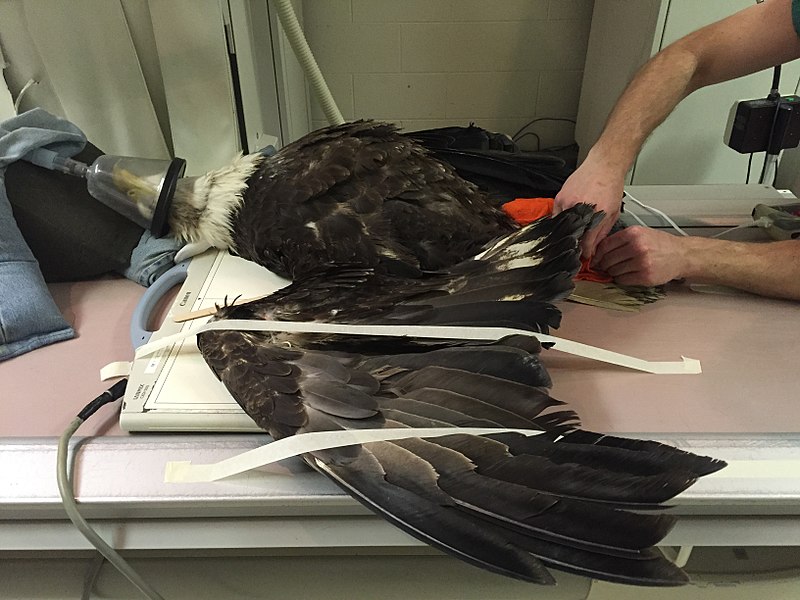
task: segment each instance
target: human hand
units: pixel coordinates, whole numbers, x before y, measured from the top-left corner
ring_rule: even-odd
[[[624,177],[609,176],[608,171],[604,168],[600,167],[588,159],[567,179],[555,198],[553,213],[556,214],[580,202],[594,205],[597,211],[602,210],[605,214],[603,220],[591,230],[585,233],[581,241],[581,247],[582,255],[587,258],[594,255],[598,243],[606,237],[619,216],[624,187]]]
[[[629,227],[606,238],[599,243],[592,265],[611,275],[618,284],[627,285],[656,286],[684,276],[688,262],[688,250],[685,238],[681,238],[665,232],[639,226]]]

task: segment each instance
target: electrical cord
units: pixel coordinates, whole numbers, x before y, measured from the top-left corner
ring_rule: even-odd
[[[635,220],[640,225],[644,227],[649,227],[639,216],[634,213],[628,210],[625,214],[629,216]]]
[[[575,119],[568,118],[552,117],[538,117],[528,122],[524,125],[512,136],[511,135],[513,141],[517,141],[519,136],[530,126],[537,122],[546,121],[558,121],[569,122],[574,124],[576,123]]]
[[[775,102],[775,107],[768,137],[765,156],[759,180],[759,183],[770,185],[774,184],[775,177],[778,158],[782,147],[783,138],[785,135],[785,123],[782,125],[783,135],[778,146],[777,152],[774,151],[773,144],[777,130],[777,126],[783,107],[787,103],[784,103],[779,91],[781,72],[781,65],[776,65],[773,69],[773,76],[770,90],[767,99]],[[787,106],[787,110],[791,111],[791,106]]]
[[[786,103],[778,96],[770,128],[767,144],[767,149],[759,179],[759,183],[767,185],[773,185],[775,176],[775,170],[780,152],[781,145],[779,143],[777,153],[772,154],[773,141],[775,137],[778,121],[783,107]],[[770,94],[770,99],[773,95],[774,89]],[[779,67],[775,67],[775,69],[779,72]],[[791,106],[786,109],[791,111]]]
[[[57,455],[57,483],[62,502],[67,515],[74,525],[97,550],[150,600],[163,600],[162,596],[155,591],[130,565],[127,561],[112,548],[88,523],[79,512],[74,494],[72,481],[68,472],[68,464],[69,442],[81,424],[101,407],[117,400],[123,396],[127,385],[127,379],[122,379],[84,407],[64,431],[59,439]]]
[[[565,150],[569,149],[573,149],[577,150],[579,147],[577,143],[570,143],[570,144],[551,146],[539,149],[543,152],[556,152]]]
[[[639,206],[663,219],[667,222],[679,233],[684,236],[689,237],[689,235],[676,224],[673,220],[660,210],[645,204],[633,197],[626,190],[624,197],[629,199]],[[772,223],[768,217],[761,217],[750,223],[746,223],[735,226],[710,236],[712,238],[720,238],[736,230],[755,227],[760,227],[764,228],[769,227]],[[626,214],[633,218],[642,226],[649,227],[641,218],[631,211],[627,211]]]
[[[713,235],[712,238],[720,238],[736,230],[755,227],[760,227],[764,228],[768,227],[772,224],[771,220],[767,217],[761,217],[750,223],[746,223],[736,226],[735,226]]]
[[[781,70],[781,65],[776,65],[773,69],[773,76],[769,98],[772,99],[778,99],[780,96],[779,88],[780,84]]]
[[[541,147],[541,139],[539,135],[534,132],[526,132],[513,139],[514,142],[519,142],[527,136],[531,136],[536,138],[536,151],[540,151]]]
[[[91,595],[100,573],[102,567],[106,559],[102,554],[97,553],[88,567],[84,577],[83,592],[82,590],[81,600],[91,600]]]
[[[31,78],[26,83],[20,91],[14,103],[14,110],[16,114],[19,114],[20,105],[25,95],[33,85],[38,84],[38,81]]]
[[[642,208],[655,215],[661,218],[680,234],[686,237],[690,236],[682,229],[667,215],[662,211],[654,207],[645,204],[641,202],[626,191],[623,198],[627,198]],[[634,214],[629,212],[628,214]]]

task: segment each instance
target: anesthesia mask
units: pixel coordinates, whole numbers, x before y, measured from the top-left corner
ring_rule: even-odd
[[[150,231],[155,237],[162,237],[169,232],[168,217],[177,182],[185,173],[186,161],[178,157],[168,160],[139,158],[109,155],[101,155],[90,165],[57,154],[44,148],[25,155],[25,160],[46,168],[86,179],[89,194],[113,210]]]

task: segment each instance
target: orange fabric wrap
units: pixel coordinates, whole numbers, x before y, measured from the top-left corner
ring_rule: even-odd
[[[502,206],[503,211],[517,223],[522,226],[526,225],[538,219],[552,214],[554,203],[554,199],[550,198],[518,198],[507,203]]]

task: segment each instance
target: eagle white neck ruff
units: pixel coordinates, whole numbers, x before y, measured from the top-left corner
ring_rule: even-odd
[[[206,242],[217,248],[224,249],[232,246],[232,217],[242,202],[242,195],[246,187],[248,179],[264,159],[263,155],[257,153],[244,156],[240,155],[230,165],[195,178],[186,178],[179,180],[173,200],[169,221],[172,233],[177,238],[185,242]]]

